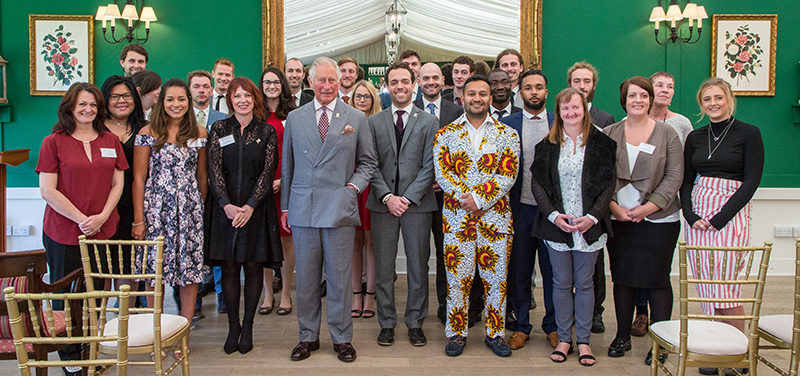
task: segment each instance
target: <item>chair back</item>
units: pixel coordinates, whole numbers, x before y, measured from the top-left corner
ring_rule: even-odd
[[[748,359],[755,359],[758,343],[758,324],[764,288],[773,243],[767,242],[761,247],[721,247],[686,245],[686,241],[679,241],[680,292],[680,346],[683,358],[687,356],[688,328],[688,320],[704,320],[725,321],[744,320],[748,325],[744,333],[748,338]],[[741,315],[720,315],[717,311],[714,316],[706,313],[690,313],[689,307],[690,303],[710,304],[719,303],[739,303],[745,306],[745,313]],[[719,286],[723,287],[738,286],[744,290],[738,298],[717,298],[689,296],[689,285],[694,285],[698,291]],[[689,264],[698,272],[696,277],[689,277]],[[756,261],[757,271],[755,275],[751,272]],[[708,276],[704,276],[701,271],[707,271]],[[714,265],[721,265],[715,269]]]
[[[117,365],[117,375],[127,375],[128,306],[129,290],[128,285],[123,285],[120,292],[50,293],[17,293],[14,287],[6,287],[3,291],[6,304],[8,310],[17,358],[22,376],[31,376],[30,367],[65,367],[72,366],[87,367],[90,375],[94,375],[96,366],[107,367]],[[40,360],[29,361],[27,349],[29,345],[54,345],[87,344],[95,350],[99,342],[116,341],[118,350],[116,359],[99,359],[58,361]],[[120,304],[117,335],[109,336],[97,332],[99,318],[104,317],[105,309],[110,298],[117,298]],[[58,336],[53,330],[44,330],[42,323],[51,328],[57,327],[62,319],[66,328],[65,335]],[[53,308],[55,301],[63,302],[65,316],[60,316]],[[91,301],[100,300],[98,309],[93,309]],[[27,307],[27,316],[22,315],[26,312],[21,310],[22,302]],[[73,328],[74,321],[82,323],[80,328]],[[26,332],[26,327],[32,327],[31,333]]]

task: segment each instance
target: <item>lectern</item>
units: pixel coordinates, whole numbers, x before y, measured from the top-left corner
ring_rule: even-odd
[[[6,201],[7,197],[6,193],[7,179],[6,173],[7,165],[18,166],[29,158],[29,153],[30,149],[16,149],[14,150],[0,151],[0,230],[2,230],[3,234],[0,238],[0,252],[6,252],[6,238],[5,234],[6,228]]]

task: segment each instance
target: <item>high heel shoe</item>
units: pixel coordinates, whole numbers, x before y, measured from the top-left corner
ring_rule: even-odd
[[[271,304],[269,306],[265,307],[263,307],[263,306],[258,309],[258,314],[261,315],[266,315],[270,314],[273,310],[275,301],[274,296],[273,296],[271,300]]]
[[[360,309],[351,309],[351,317],[353,318],[357,318],[362,317],[363,311]],[[353,291],[353,295],[356,296],[362,296],[364,292],[360,291]],[[363,307],[363,297],[362,299],[362,309]]]
[[[561,342],[558,344],[563,343],[567,343],[570,345],[566,354],[563,352],[558,350],[554,350],[551,354],[550,358],[553,362],[558,363],[562,363],[566,361],[567,360],[567,356],[568,354],[572,354],[574,350],[572,342]],[[555,359],[551,357],[554,355],[561,357],[561,359]]]
[[[244,323],[242,326],[240,337],[238,345],[238,350],[241,354],[245,354],[253,349],[253,344],[252,340],[253,336],[252,334],[253,328],[253,323],[251,322],[249,323]]]
[[[227,354],[231,354],[239,349],[239,339],[241,332],[241,327],[238,323],[236,326],[229,326],[229,332],[223,348],[224,352]]]
[[[582,366],[589,367],[590,367],[596,364],[596,358],[590,353],[586,354],[581,354],[579,357],[579,362]],[[590,348],[589,349],[591,352],[591,347],[590,343],[586,342],[577,342],[579,351],[580,354],[580,345],[585,345]],[[592,362],[590,363],[585,363],[584,360],[587,360]]]
[[[375,311],[373,310],[364,309],[363,312],[362,317],[365,318],[371,318],[375,315]],[[368,296],[372,296],[373,298],[376,293],[374,292],[367,292],[369,291],[365,292],[364,302],[364,306],[366,306],[366,300]]]

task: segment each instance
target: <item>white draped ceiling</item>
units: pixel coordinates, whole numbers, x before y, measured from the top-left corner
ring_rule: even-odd
[[[400,0],[408,12],[406,32],[401,36],[399,52],[407,48],[415,48],[420,54],[423,61],[448,61],[460,54],[491,61],[502,50],[508,48],[519,49],[520,20],[519,13],[519,0]],[[296,57],[308,63],[318,56],[342,57],[351,56],[362,64],[385,64],[387,59],[384,43],[385,23],[385,13],[391,4],[391,0],[286,0],[284,5],[285,41],[286,58]]]

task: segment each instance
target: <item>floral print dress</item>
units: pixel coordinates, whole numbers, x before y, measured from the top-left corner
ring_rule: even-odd
[[[156,139],[149,135],[136,135],[135,146],[151,146],[148,177],[145,184],[144,197],[144,210],[146,225],[146,239],[151,240],[162,235],[165,239],[163,262],[163,282],[173,286],[181,286],[202,282],[204,273],[203,252],[204,232],[203,228],[204,204],[196,178],[196,173],[199,149],[205,147],[206,138],[190,140],[187,147],[183,147],[167,142],[157,152],[153,147]],[[151,274],[155,261],[155,251],[151,249],[146,260],[147,272]],[[144,263],[143,254],[140,250],[137,254],[136,269],[140,271]]]

